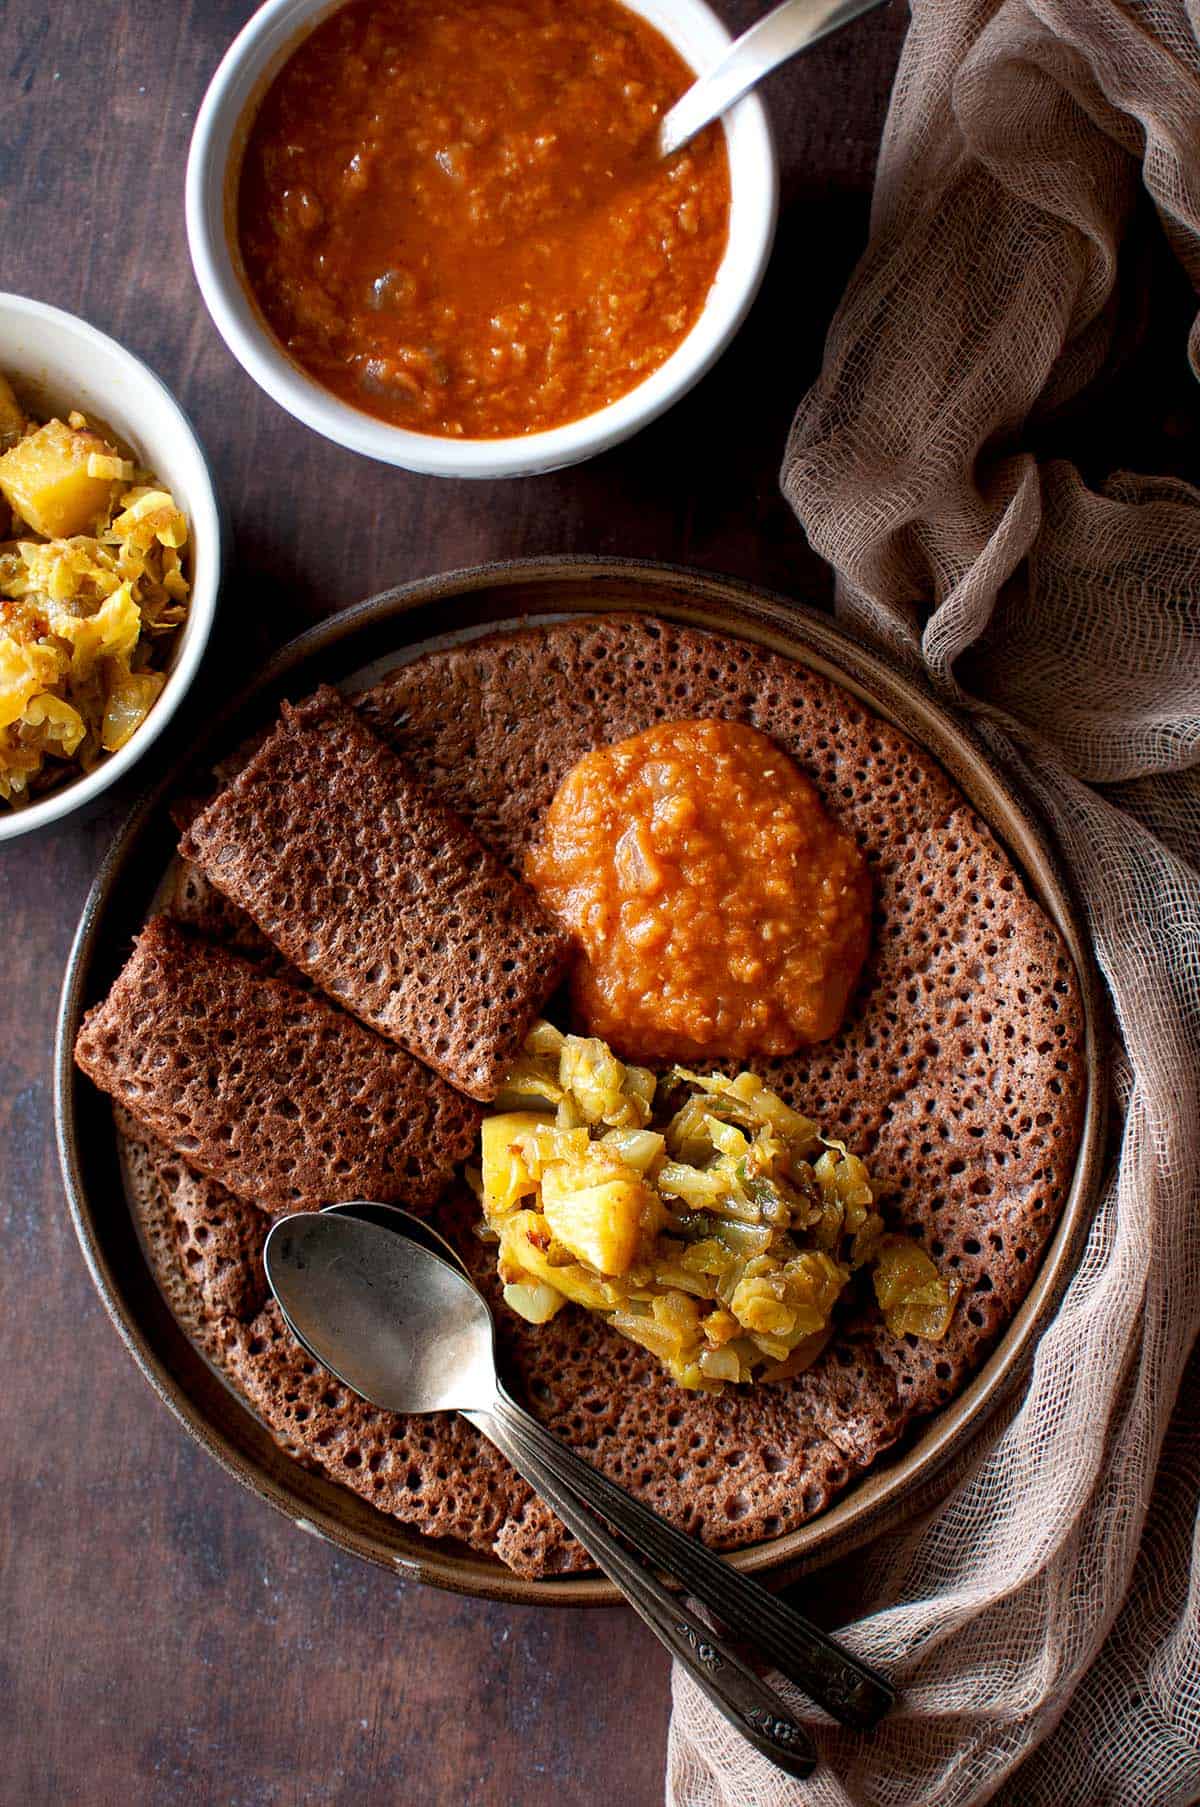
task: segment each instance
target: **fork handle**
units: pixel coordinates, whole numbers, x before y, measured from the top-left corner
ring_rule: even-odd
[[[894,1704],[896,1693],[886,1678],[848,1652],[830,1636],[751,1577],[735,1569],[695,1539],[678,1530],[591,1465],[501,1390],[500,1410],[518,1440],[592,1511],[600,1514],[658,1568],[701,1602],[729,1631],[769,1659],[774,1667],[842,1724],[856,1730],[870,1730]]]
[[[487,1437],[550,1506],[678,1662],[683,1665],[710,1700],[762,1755],[796,1779],[810,1775],[816,1763],[816,1753],[804,1728],[795,1722],[780,1697],[743,1662],[739,1655],[695,1616],[685,1602],[672,1594],[638,1556],[628,1551],[550,1468],[539,1460],[535,1438],[520,1435],[521,1421],[540,1426],[511,1401],[504,1400],[495,1409],[462,1413]]]

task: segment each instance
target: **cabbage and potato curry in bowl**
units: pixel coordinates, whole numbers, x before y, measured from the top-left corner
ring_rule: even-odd
[[[90,771],[104,755],[121,749],[141,727],[165,685],[167,659],[189,607],[188,521],[176,498],[118,444],[115,434],[99,429],[77,410],[40,422],[27,414],[8,379],[0,375],[0,767],[0,807],[19,808],[66,778]]]

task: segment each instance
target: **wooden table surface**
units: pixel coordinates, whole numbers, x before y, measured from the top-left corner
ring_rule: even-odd
[[[136,769],[97,815],[0,848],[0,918],[6,941],[0,1009],[0,1800],[7,1802],[262,1807],[278,1803],[480,1803],[538,1807],[661,1800],[669,1694],[667,1661],[627,1611],[538,1611],[461,1600],[389,1578],[302,1535],[226,1477],[156,1402],[120,1345],[88,1280],[66,1213],[52,1132],[50,1052],[60,975],[91,876],[140,783]],[[767,90],[783,168],[783,209],[773,265],[756,310],[718,369],[667,417],[630,444],[576,470],[504,484],[451,483],[376,467],[309,434],[255,389],[217,338],[190,274],[181,208],[186,143],[204,88],[224,48],[253,9],[245,0],[101,0],[89,6],[0,0],[0,284],[80,313],[146,359],[184,402],[210,452],[236,530],[236,556],[198,692],[214,702],[263,654],[312,622],[396,581],[485,559],[576,551],[688,562],[819,601],[829,585],[776,489],[790,412],[818,365],[824,327],[864,238],[871,176],[905,15],[899,0],[773,77]],[[744,29],[764,8],[756,0],[716,0],[731,27]]]

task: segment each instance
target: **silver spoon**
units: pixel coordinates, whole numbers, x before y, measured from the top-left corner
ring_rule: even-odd
[[[564,1489],[573,1506],[580,1500],[636,1543],[642,1552],[679,1582],[843,1723],[864,1730],[874,1725],[895,1700],[890,1684],[752,1579],[738,1572],[610,1482],[513,1403],[495,1378],[490,1312],[465,1276],[455,1253],[429,1225],[392,1206],[360,1202],[329,1207],[322,1216],[413,1236],[422,1246],[367,1274],[368,1297],[351,1300],[335,1323],[317,1285],[294,1274],[297,1256],[307,1261],[307,1241],[289,1242],[287,1257],[277,1231],[294,1224],[299,1238],[312,1217],[286,1218],[267,1242],[267,1273],[289,1323],[316,1356],[359,1391],[374,1399],[379,1373],[364,1371],[365,1346],[377,1333],[376,1319],[382,1317],[382,1347],[390,1361],[397,1336],[403,1344],[420,1337],[423,1318],[433,1315],[436,1334],[444,1336],[445,1321],[413,1295],[425,1278],[440,1289],[445,1285],[439,1254],[456,1263],[454,1316],[464,1312],[484,1350],[492,1413],[509,1441],[504,1450],[577,1534],[606,1572],[612,1572],[560,1503]],[[386,1296],[391,1283],[402,1275],[407,1302],[404,1313]],[[387,1254],[377,1243],[356,1247],[360,1265]],[[341,1251],[327,1241],[322,1247],[326,1258]],[[443,1409],[410,1405],[390,1409]],[[617,1555],[627,1562],[627,1553],[616,1544]],[[492,1427],[472,1418],[490,1436]]]
[[[885,0],[785,0],[734,42],[719,63],[694,83],[664,117],[659,129],[658,148],[661,157],[670,156],[725,111],[782,62],[808,48]]]

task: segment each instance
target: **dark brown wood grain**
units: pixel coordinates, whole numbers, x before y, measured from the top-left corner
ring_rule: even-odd
[[[49,1052],[61,970],[92,873],[140,782],[136,771],[98,814],[0,849],[0,925],[5,933],[0,1018],[0,1799],[17,1803],[161,1804],[458,1803],[535,1807],[660,1800],[669,1702],[666,1658],[629,1613],[511,1610],[407,1586],[330,1551],[243,1493],[173,1423],[137,1375],[94,1294],[67,1221],[53,1139]],[[0,285],[77,311],[148,359],[189,409],[213,458],[236,535],[236,558],[195,702],[167,749],[268,650],[309,623],[395,581],[483,559],[559,551],[633,555],[697,564],[820,601],[828,583],[778,493],[777,474],[792,407],[818,365],[824,327],[864,237],[870,178],[905,16],[899,0],[774,77],[767,89],[783,162],[783,213],[772,270],[748,324],[717,370],[666,418],[630,444],[582,468],[508,484],[456,484],[376,467],[309,434],[260,394],[217,340],[192,279],[183,232],[182,181],[188,136],[207,78],[252,7],[229,0],[44,5],[0,0]],[[731,27],[743,28],[764,9],[754,0],[717,0]],[[839,1593],[827,1585],[822,1609],[836,1618]]]

